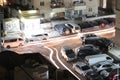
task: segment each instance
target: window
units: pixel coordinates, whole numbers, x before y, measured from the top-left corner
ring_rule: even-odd
[[[102,66],[104,67],[102,68],[107,67],[111,67],[113,65],[109,64],[107,64]]]
[[[89,8],[89,12],[92,12],[92,8]]]
[[[44,2],[40,2],[40,6],[44,6]]]
[[[107,60],[111,60],[111,58],[110,57],[106,57]]]
[[[19,41],[23,41],[23,39],[19,38],[18,39]]]

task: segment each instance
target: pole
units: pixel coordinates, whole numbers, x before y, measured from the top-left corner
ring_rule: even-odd
[[[2,35],[1,36],[2,33],[2,29],[1,28],[3,27],[2,23],[3,25],[4,13],[4,7],[0,6],[0,53],[2,50],[2,43],[1,45],[2,41],[1,39]]]

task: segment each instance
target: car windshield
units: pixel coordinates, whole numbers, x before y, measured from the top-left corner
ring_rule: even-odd
[[[94,34],[86,34],[88,35],[84,35],[87,37],[98,37]]]
[[[101,65],[100,64],[96,64],[96,67],[100,67]]]
[[[74,50],[69,49],[71,50],[66,50],[66,55],[70,58],[76,57],[75,56],[75,55],[73,51]]]
[[[105,38],[102,38],[98,41],[105,44],[108,44],[109,42],[110,41]]]
[[[86,65],[81,67],[82,70],[86,70],[90,69],[90,67]]]
[[[74,53],[73,50],[69,49],[71,50],[66,50],[66,54],[68,55],[69,54]]]

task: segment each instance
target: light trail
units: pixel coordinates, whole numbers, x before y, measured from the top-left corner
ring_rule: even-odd
[[[58,55],[58,52],[56,48],[53,48],[56,52],[57,55],[56,56],[58,60],[61,64],[64,68],[65,66],[65,70],[66,68],[71,74],[72,72],[72,76],[73,74],[78,80],[82,80],[75,74],[66,66],[65,65],[60,59]]]
[[[53,50],[50,48],[46,46],[44,47],[47,48],[49,51],[50,49],[50,55],[49,55],[51,62],[55,65],[58,70],[59,68],[59,67],[55,62],[52,57],[53,55]]]
[[[81,34],[85,34],[94,33],[98,34],[97,33],[101,34],[106,33],[115,32],[115,28],[113,26],[112,28],[101,30],[88,32],[80,33],[78,33],[78,35]]]

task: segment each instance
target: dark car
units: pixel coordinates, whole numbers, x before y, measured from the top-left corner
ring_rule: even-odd
[[[94,34],[93,35],[91,34],[91,37],[90,34],[86,34],[86,35],[84,35],[85,38],[84,38],[84,44],[91,44],[94,45],[94,46],[99,47],[100,50],[102,50],[103,52],[105,52],[111,49],[111,48],[115,46],[115,45],[113,41],[111,41],[110,39],[104,38],[99,36],[95,36]],[[88,35],[89,35],[89,36]],[[88,37],[87,37],[88,36]]]
[[[78,48],[77,53],[77,57],[80,58],[84,59],[86,56],[90,55],[101,54],[102,52],[98,49],[100,48],[98,48],[93,45],[83,45],[82,47]]]
[[[82,30],[83,29],[93,27],[90,23],[86,22],[82,22],[84,23],[78,23],[78,24]]]
[[[61,53],[64,59],[66,59],[66,61],[72,61],[76,59],[77,58],[73,50],[68,46],[62,46],[61,49]]]
[[[106,20],[110,23],[115,23],[115,18],[104,18],[104,20]]]
[[[58,33],[62,35],[66,35],[71,34],[71,28],[66,26],[65,24],[58,24],[54,26],[54,28]]]
[[[99,26],[98,22],[94,20],[95,21],[90,21],[88,22],[91,26],[95,27],[93,26]]]
[[[98,20],[94,20],[99,24],[100,27],[106,27],[104,26],[110,23],[106,20],[102,19]]]

